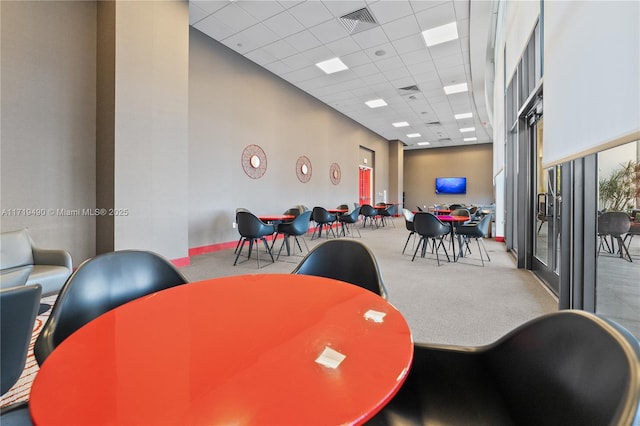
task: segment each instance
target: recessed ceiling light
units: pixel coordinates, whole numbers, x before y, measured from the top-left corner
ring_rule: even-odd
[[[478,139],[475,137],[471,137],[467,138],[465,138],[462,140],[466,142],[469,141],[475,141]]]
[[[395,127],[408,127],[409,125],[409,123],[405,121],[401,122],[396,122],[391,124]]]
[[[462,128],[458,130],[462,133],[475,131],[475,127],[470,127],[468,128]]]
[[[432,46],[453,40],[458,39],[458,35],[456,21],[451,23],[429,29],[422,32],[423,37],[427,46]]]
[[[374,100],[366,101],[365,104],[371,108],[376,108],[389,105],[382,99],[376,99]]]
[[[463,83],[459,84],[446,86],[443,87],[445,94],[452,94],[457,93],[464,92],[468,91],[467,83]]]
[[[344,70],[349,68],[339,59],[341,58],[336,57],[316,64],[314,64],[326,73],[326,74],[330,74]]]
[[[419,133],[410,133],[412,134],[407,134],[407,137],[412,138],[421,137],[421,134]]]
[[[430,142],[418,142],[417,145],[423,146],[430,145]]]
[[[454,116],[456,120],[458,120],[468,118],[472,118],[473,116],[473,114],[471,113],[464,113],[460,114],[455,114]]]

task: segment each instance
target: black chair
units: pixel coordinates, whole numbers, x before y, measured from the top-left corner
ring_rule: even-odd
[[[598,216],[597,227],[597,231],[599,239],[598,256],[602,247],[606,246],[609,252],[613,253],[615,249],[613,246],[613,242],[614,238],[618,242],[620,257],[624,258],[625,253],[629,261],[633,262],[622,236],[630,230],[631,226],[631,221],[629,215],[623,212],[605,212]],[[607,241],[607,237],[612,238],[612,246],[610,247]]]
[[[403,249],[402,254],[404,254],[410,238],[414,235],[414,242],[415,240],[415,235],[416,235],[413,222],[414,214],[412,212],[405,208],[402,209],[405,222],[405,226],[409,234],[406,241]]]
[[[377,294],[386,299],[387,295],[375,256],[365,245],[354,240],[342,239],[325,241],[312,249],[292,272],[294,274],[310,275],[336,279],[360,286]]]
[[[293,236],[296,244],[302,253],[302,249],[298,237],[307,234],[309,227],[309,219],[312,213],[311,211],[307,211],[299,215],[291,222],[285,222],[278,225],[276,237],[274,239],[274,243],[279,234],[283,234],[283,241],[276,258],[278,260],[282,251],[283,246],[287,245],[287,251],[290,252],[289,244],[289,237]],[[307,251],[309,251],[306,241],[302,238]]]
[[[187,283],[186,278],[169,262],[157,254],[148,251],[132,250],[122,250],[99,255],[82,263],[67,280],[57,298],[50,315],[35,343],[34,351],[37,362],[40,366],[54,349],[71,334],[87,323],[100,315],[125,303],[158,291]]]
[[[338,220],[341,225],[342,234],[346,237],[346,232],[350,232],[353,238],[356,238],[353,232],[354,228],[358,233],[360,238],[361,235],[358,229],[354,225],[358,220],[360,213],[360,207],[356,207],[354,210],[349,213],[338,216]]]
[[[454,210],[464,207],[460,204],[451,204],[448,209],[453,211]]]
[[[463,247],[466,247],[470,254],[469,243],[469,239],[473,238],[476,240],[482,264],[484,267],[484,261],[481,246],[481,242],[488,261],[491,261],[487,250],[484,244],[484,240],[488,235],[491,218],[491,215],[487,215],[482,218],[480,222],[473,224],[468,224],[462,225],[457,228],[456,233],[459,239],[460,257],[464,254]]]
[[[317,238],[320,238],[322,233],[322,229],[326,227],[326,235],[328,239],[329,233],[330,230],[336,238],[336,235],[332,228],[333,224],[337,221],[336,215],[328,212],[325,208],[321,207],[314,207],[312,211],[312,216],[313,220],[316,224],[316,227],[312,236],[312,239],[318,231]]]
[[[23,285],[0,290],[0,394],[3,395],[14,386],[23,372],[25,365],[29,346],[34,329],[34,324],[40,304],[42,288],[38,283],[33,285]],[[0,424],[4,426],[17,425],[30,425],[31,423],[27,402],[18,402],[2,408],[0,412]]]
[[[238,222],[238,213],[241,212],[249,212],[249,210],[245,208],[237,208],[235,217],[236,225]],[[234,253],[237,253],[238,249],[239,248],[241,244],[243,239],[241,235],[237,243]]]
[[[249,243],[247,260],[251,257],[254,241],[256,244],[256,253],[258,268],[260,268],[260,263],[259,246],[258,241],[261,240],[264,244],[266,250],[270,257],[271,257],[272,263],[275,262],[270,248],[266,240],[266,236],[274,235],[275,231],[275,226],[272,224],[266,224],[253,214],[249,212],[237,212],[238,226],[238,230],[242,239],[240,250],[238,251],[233,265],[236,265],[244,247],[245,243]]]
[[[395,397],[375,416],[368,422],[368,426],[411,425],[528,425],[563,426],[608,425],[626,426],[637,425],[640,420],[638,409],[640,398],[640,348],[636,339],[626,330],[613,322],[583,311],[565,310],[537,318],[517,328],[493,344],[482,347],[463,347],[415,343],[413,362],[408,377]]]
[[[371,227],[375,223],[377,229],[379,226],[377,220],[378,210],[368,204],[363,204],[360,209],[360,214],[364,217],[363,224],[363,228],[365,227],[368,219],[371,225]]]
[[[393,220],[393,216],[395,212],[395,205],[391,204],[388,204],[383,207],[384,208],[378,209],[378,213],[381,220],[382,226],[385,226],[388,218],[391,223],[395,228],[395,224]]]
[[[438,267],[440,265],[438,252],[440,247],[442,247],[444,251],[448,261],[450,261],[443,239],[451,230],[451,226],[442,222],[433,214],[426,212],[419,212],[414,215],[413,223],[415,232],[421,236],[412,258],[413,262],[418,251],[422,245],[421,257],[424,257],[426,252],[428,242],[430,239],[433,245],[431,250],[435,250],[438,264]]]

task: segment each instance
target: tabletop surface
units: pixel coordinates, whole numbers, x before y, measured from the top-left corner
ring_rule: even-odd
[[[397,391],[406,377],[413,356],[413,344],[409,328],[403,316],[391,305],[374,293],[354,285],[319,277],[285,274],[259,274],[225,277],[182,285],[130,302],[97,318],[63,341],[42,365],[31,390],[30,409],[35,424],[120,424],[140,425],[243,424],[261,425],[316,424],[352,424],[364,421],[376,413]],[[346,356],[341,362],[337,361],[332,350]],[[336,366],[325,366],[332,361],[340,363]]]
[[[283,215],[259,215],[258,218],[263,221],[279,221],[286,220],[295,219],[296,216],[292,215],[287,215],[281,214]]]

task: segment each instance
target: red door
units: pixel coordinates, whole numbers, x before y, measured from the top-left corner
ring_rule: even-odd
[[[372,169],[368,168],[361,167],[359,170],[359,199],[360,205],[368,204],[371,205],[371,190],[372,192],[371,183],[371,175]]]

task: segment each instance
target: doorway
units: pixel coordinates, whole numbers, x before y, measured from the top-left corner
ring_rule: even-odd
[[[373,189],[371,175],[372,177],[372,169],[368,167],[360,166],[359,169],[359,203],[361,206],[365,204],[371,204]]]
[[[533,245],[531,266],[533,270],[555,294],[559,295],[560,273],[560,218],[562,195],[562,165],[546,168],[542,168],[543,134],[543,126],[544,122],[540,107],[535,107],[528,117],[528,133],[530,145],[533,149],[536,166],[532,168],[534,176],[532,180],[536,190],[530,192],[536,197],[531,204],[534,210],[532,216],[534,226],[529,231],[533,233],[532,238]]]

